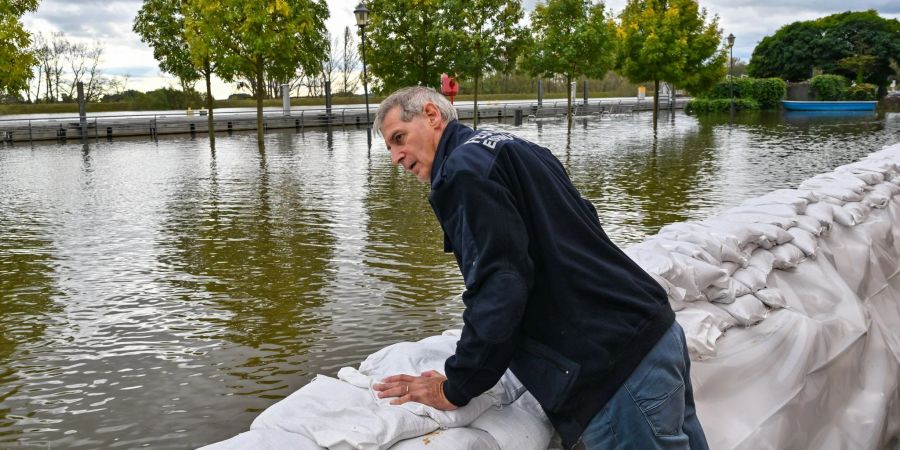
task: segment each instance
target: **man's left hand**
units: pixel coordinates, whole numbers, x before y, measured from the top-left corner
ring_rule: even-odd
[[[391,401],[391,405],[399,405],[411,401],[421,403],[442,410],[454,410],[459,408],[448,401],[443,393],[442,382],[448,378],[436,371],[426,371],[419,376],[405,375],[393,375],[382,380],[380,384],[376,384],[372,387],[378,392],[378,398],[397,397]]]

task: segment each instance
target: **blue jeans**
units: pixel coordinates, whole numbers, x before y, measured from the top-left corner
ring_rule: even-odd
[[[682,449],[707,450],[708,446],[700,423],[696,415],[692,389],[689,375],[690,363],[683,331],[676,321],[600,412],[593,418],[582,436],[582,441],[587,450],[610,449]]]

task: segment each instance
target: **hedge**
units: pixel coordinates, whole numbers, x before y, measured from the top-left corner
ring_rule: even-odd
[[[717,83],[713,88],[709,95],[705,97],[709,99],[730,99],[732,86],[735,99],[742,98],[751,99],[755,101],[761,109],[772,109],[780,107],[780,101],[784,98],[786,91],[786,84],[781,78],[733,78]]]
[[[722,99],[696,98],[689,101],[685,107],[685,112],[689,114],[694,113],[726,112],[730,110],[731,106],[731,98],[726,98]],[[756,110],[760,109],[760,104],[756,100],[749,98],[734,98],[734,108],[736,111],[745,110]]]
[[[876,99],[878,87],[876,85],[867,83],[862,83],[849,87],[845,92],[845,98],[848,100],[854,100],[871,101]]]
[[[810,81],[810,86],[815,96],[815,99],[819,101],[836,101],[843,100],[845,96],[845,92],[849,86],[849,82],[845,77],[838,75],[816,75]]]

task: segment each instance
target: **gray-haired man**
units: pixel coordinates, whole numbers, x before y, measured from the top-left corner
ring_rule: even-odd
[[[492,387],[509,367],[542,405],[567,448],[582,442],[589,448],[706,448],[705,436],[695,414],[685,339],[662,288],[608,239],[601,227],[594,206],[580,195],[551,151],[507,133],[474,130],[459,123],[454,109],[441,95],[426,87],[403,88],[381,102],[374,125],[383,136],[393,161],[431,185],[429,201],[443,229],[445,251],[453,251],[465,281],[463,331],[454,355],[445,362],[445,375],[432,371],[417,376],[406,374],[390,376],[374,387],[381,397],[396,397],[395,404],[413,401],[447,410],[457,408]]]

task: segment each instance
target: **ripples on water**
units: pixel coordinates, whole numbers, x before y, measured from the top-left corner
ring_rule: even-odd
[[[421,338],[459,325],[461,280],[452,257],[442,253],[442,234],[427,205],[427,188],[392,166],[382,143],[366,151],[364,130],[339,129],[268,133],[265,153],[256,150],[254,133],[218,137],[215,153],[204,136],[106,142],[0,146],[0,447],[41,444],[69,448],[189,448],[224,439],[246,429],[258,412],[302,386],[317,373],[331,374],[392,342]],[[885,144],[900,141],[900,115],[845,118],[771,115],[698,119],[678,114],[665,116],[654,133],[649,114],[617,119],[578,119],[570,136],[562,122],[482,125],[509,130],[552,148],[585,196],[594,202],[610,236],[621,245],[634,243],[670,222],[703,218],[773,189],[792,187],[812,175],[855,160]]]

